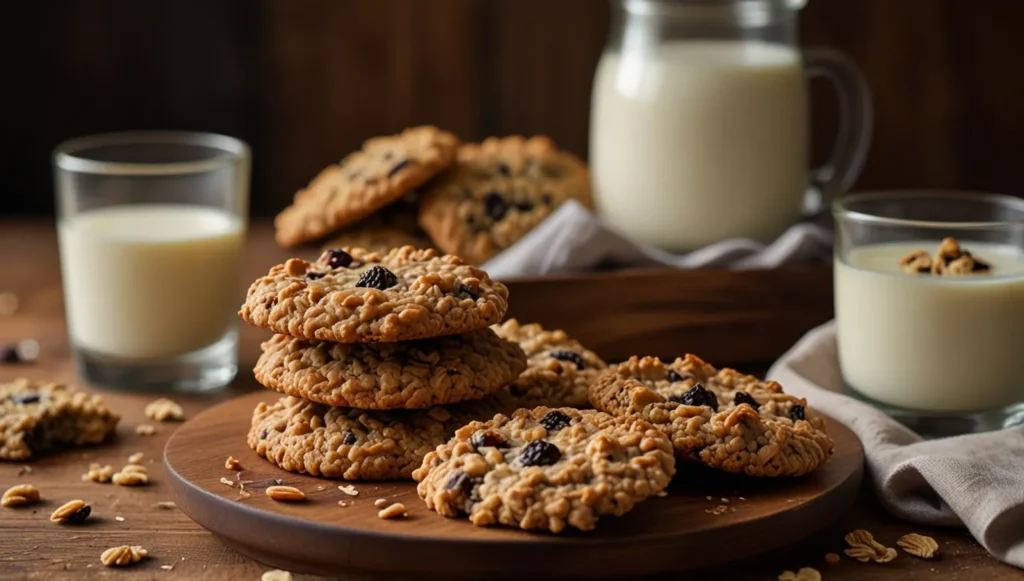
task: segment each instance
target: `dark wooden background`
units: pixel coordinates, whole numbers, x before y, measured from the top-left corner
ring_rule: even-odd
[[[370,136],[425,122],[443,126],[468,139],[507,133],[547,133],[570,150],[586,154],[590,82],[608,27],[609,4],[602,0],[24,0],[6,3],[0,27],[0,214],[53,212],[49,151],[64,138],[103,131],[146,128],[210,130],[238,136],[250,142],[254,150],[253,210],[256,215],[273,215],[311,176]],[[1024,3],[1017,0],[811,0],[801,19],[804,45],[832,45],[849,53],[864,70],[875,92],[876,128],[872,151],[858,189],[901,187],[950,187],[1024,193],[1019,157],[1024,147]],[[828,146],[835,113],[826,88],[815,87],[815,151],[819,159]]]

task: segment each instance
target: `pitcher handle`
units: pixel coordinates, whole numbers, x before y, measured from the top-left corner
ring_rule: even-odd
[[[824,164],[811,170],[809,178],[810,186],[804,212],[811,214],[825,209],[833,198],[846,192],[850,189],[862,170],[871,141],[873,121],[873,111],[870,90],[862,72],[849,58],[839,51],[823,48],[815,48],[804,51],[805,73],[809,79],[821,77],[829,81],[836,89],[839,107],[839,118],[838,133],[830,156]]]

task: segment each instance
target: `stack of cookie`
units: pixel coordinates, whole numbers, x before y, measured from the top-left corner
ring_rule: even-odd
[[[517,241],[571,198],[589,207],[591,202],[588,168],[578,157],[559,149],[545,136],[490,138],[479,144],[462,144],[455,135],[432,126],[411,128],[397,135],[373,138],[365,142],[362,149],[323,170],[308,186],[297,193],[292,204],[280,213],[275,221],[277,243],[287,248],[332,236],[326,248],[361,247],[382,252],[406,245],[422,248],[434,247],[479,265]]]
[[[292,258],[252,284],[239,315],[248,322],[278,333],[264,344],[254,374],[261,384],[286,396],[275,403],[258,405],[247,441],[257,453],[286,470],[327,477],[360,480],[408,479],[427,453],[448,440],[463,424],[528,405],[585,405],[585,387],[605,366],[604,362],[563,333],[510,321],[497,326],[507,309],[507,288],[458,258],[406,246],[384,254],[354,248],[328,250],[314,263]]]

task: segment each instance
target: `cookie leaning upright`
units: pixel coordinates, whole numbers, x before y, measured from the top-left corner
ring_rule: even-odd
[[[491,327],[498,336],[518,344],[527,357],[527,368],[509,387],[511,395],[524,407],[546,406],[551,407],[570,407],[579,408],[588,407],[588,389],[599,373],[607,367],[606,363],[592,351],[585,347],[562,330],[548,330],[535,323],[522,325],[514,318]]]
[[[294,337],[342,343],[403,341],[473,331],[500,321],[507,309],[508,290],[503,284],[491,280],[486,272],[466,264],[458,257],[440,254],[432,249],[420,250],[403,246],[384,255],[355,248],[327,251],[314,263],[295,258],[272,268],[269,273],[252,284],[239,314],[248,323]]]
[[[466,144],[459,149],[456,164],[426,188],[420,209],[419,222],[437,247],[448,253],[459,255],[474,264],[482,264],[494,255],[516,242],[567,200],[574,199],[589,207],[591,203],[589,173],[585,164],[576,156],[561,150],[547,137],[539,136],[528,138],[512,136],[504,138],[490,138],[479,144]]]
[[[518,410],[510,416],[498,415],[486,422],[474,421],[456,431],[454,438],[427,455],[413,476],[419,483],[417,490],[429,508],[447,517],[465,515],[477,526],[501,524],[532,530],[562,531],[568,526],[591,531],[601,515],[623,516],[637,503],[666,489],[676,469],[671,444],[666,436],[649,423],[637,418],[617,418],[595,410],[535,408]]]
[[[400,134],[370,139],[364,143],[362,149],[347,156],[338,164],[327,167],[305,188],[296,193],[292,204],[275,218],[276,241],[285,248],[318,239],[360,219],[393,202],[426,182],[451,164],[460,142],[455,135],[431,126],[408,128]]]
[[[800,476],[816,470],[830,458],[834,445],[826,433],[824,419],[808,408],[805,400],[784,393],[781,386],[773,381],[763,381],[728,368],[719,370],[695,356],[689,354],[668,364],[655,357],[633,357],[601,373],[589,390],[590,402],[598,409],[614,415],[641,417],[655,425],[669,436],[680,459],[697,461],[717,469],[755,476]]]

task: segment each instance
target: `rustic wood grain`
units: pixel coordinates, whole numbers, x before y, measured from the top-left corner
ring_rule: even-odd
[[[475,527],[464,519],[445,519],[427,509],[411,482],[352,483],[359,495],[352,497],[335,488],[340,482],[289,473],[266,463],[245,444],[252,411],[260,401],[273,402],[278,394],[258,391],[209,409],[174,433],[165,450],[171,488],[182,510],[242,550],[282,568],[327,574],[342,571],[399,579],[414,573],[421,580],[530,579],[539,577],[609,579],[727,562],[794,542],[827,525],[853,503],[861,480],[864,452],[854,433],[841,425],[830,431],[838,451],[821,470],[798,480],[754,479],[683,466],[664,497],[648,499],[621,518],[602,516],[594,532],[559,535],[532,534],[506,527]],[[220,482],[225,479],[259,484],[275,478],[306,493],[304,502],[277,502],[265,496],[265,483],[247,487],[251,494],[242,498],[238,489]],[[374,503],[377,498],[404,503],[409,517],[397,520],[380,520]],[[223,468],[228,455],[237,459],[247,469],[238,474]],[[700,554],[699,561],[678,562],[675,552]],[[726,504],[725,512],[710,517],[707,511]],[[388,559],[397,553],[406,556],[400,563]],[[514,553],[516,561],[495,565]],[[279,537],[268,536],[266,531],[277,529]],[[304,563],[296,560],[298,553],[306,556]],[[339,499],[350,506],[338,507]]]
[[[31,473],[19,475],[22,464],[0,463],[0,486],[5,488],[18,482],[30,482],[42,489],[45,505],[24,510],[0,509],[0,579],[74,580],[87,576],[102,579],[257,579],[267,567],[237,554],[178,511],[153,508],[152,503],[170,499],[160,458],[162,447],[178,424],[159,424],[160,433],[151,437],[136,436],[133,427],[147,421],[141,410],[155,395],[104,393],[123,418],[117,441],[100,447],[50,456],[31,462]],[[910,581],[953,578],[970,581],[1007,581],[1021,579],[1024,573],[996,562],[963,530],[930,528],[902,522],[885,513],[870,491],[864,490],[854,508],[826,531],[798,544],[752,560],[686,575],[696,581],[741,581],[771,579],[783,570],[812,565],[824,572],[828,581],[862,581],[891,578]],[[50,222],[0,220],[0,291],[15,291],[21,299],[21,310],[13,317],[0,319],[0,342],[30,337],[40,340],[43,352],[36,366],[0,366],[0,382],[24,375],[78,383],[69,358],[60,287],[55,234]],[[934,562],[917,560],[904,554],[888,565],[865,565],[846,559],[832,567],[822,561],[824,553],[840,551],[842,535],[855,528],[866,528],[891,547],[897,537],[910,531],[931,535],[939,541],[943,556]],[[212,396],[175,398],[184,405],[188,418],[224,399],[259,389],[248,370],[255,362],[259,343],[267,333],[243,326],[240,360],[243,371],[230,389]],[[80,476],[92,461],[121,465],[136,451],[143,452],[153,480],[151,486],[135,489],[81,482]],[[284,256],[271,242],[268,225],[260,223],[252,227],[244,275],[245,281],[257,277]],[[58,527],[46,519],[57,503],[75,498],[89,500],[103,518],[81,528]],[[152,558],[129,570],[109,570],[100,566],[99,554],[108,547],[126,543],[140,544],[151,550]],[[174,565],[174,571],[161,571],[160,565]],[[126,521],[112,520],[120,514]]]
[[[78,134],[137,128],[193,129],[225,132],[248,140],[254,149],[253,213],[264,216],[275,213],[326,164],[341,157],[366,138],[418,123],[438,123],[471,140],[502,133],[545,133],[577,154],[586,155],[591,79],[608,27],[609,3],[601,0],[376,0],[243,0],[159,2],[152,6],[129,0],[96,0],[85,4],[41,0],[10,3],[4,21],[13,23],[0,38],[0,58],[6,81],[0,96],[0,109],[9,113],[0,122],[0,170],[7,185],[0,214],[52,212],[49,152],[59,141]],[[1024,128],[1024,76],[1015,73],[1024,61],[1019,25],[1024,19],[1024,2],[965,2],[961,0],[814,0],[801,13],[801,43],[806,46],[829,45],[848,53],[863,69],[874,94],[876,121],[873,143],[858,189],[925,187],[979,189],[1024,195],[1024,177],[1015,164]],[[835,122],[834,97],[824,83],[813,86],[814,158],[821,161],[831,145]]]

